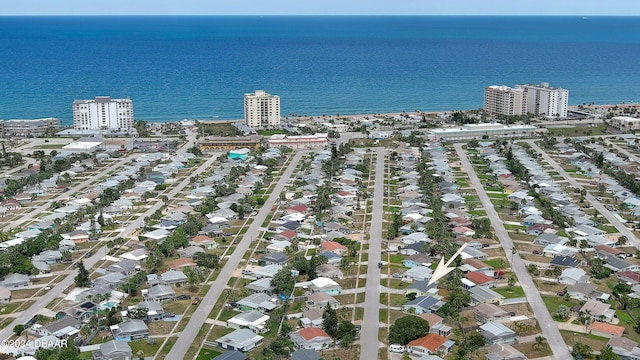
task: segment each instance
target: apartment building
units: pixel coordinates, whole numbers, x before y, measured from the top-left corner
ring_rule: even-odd
[[[276,95],[272,95],[262,90],[256,90],[255,93],[248,93],[244,95],[244,116],[245,124],[250,127],[256,129],[271,129],[280,127],[280,97]]]

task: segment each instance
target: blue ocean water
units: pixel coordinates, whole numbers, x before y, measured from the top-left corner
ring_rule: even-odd
[[[483,87],[494,84],[507,85],[545,82],[570,90],[570,104],[640,102],[640,17],[437,17],[421,16],[371,17],[336,16],[244,17],[133,17],[0,17],[0,119],[57,117],[67,124],[72,122],[71,106],[74,99],[89,99],[99,95],[132,98],[136,118],[154,121],[190,119],[240,119],[243,115],[243,94],[259,89],[281,96],[282,114],[316,115],[414,111],[441,111],[482,107]]]

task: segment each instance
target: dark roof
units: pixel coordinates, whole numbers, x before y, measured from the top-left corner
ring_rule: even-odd
[[[420,253],[425,253],[425,248],[424,246],[425,244],[421,242],[416,243],[412,244],[411,244],[404,247],[403,249],[410,249],[416,251]]]
[[[301,349],[296,351],[291,354],[291,360],[319,360],[320,357],[317,351],[310,349]]]
[[[217,360],[247,360],[248,356],[238,351],[227,351],[219,355],[212,359]]]
[[[420,307],[424,309],[429,309],[433,306],[439,302],[439,300],[438,299],[431,296],[420,296],[415,299],[406,303],[405,306],[411,306]]]
[[[568,256],[556,256],[551,262],[552,265],[555,265],[567,267],[575,267],[579,266],[580,262],[575,259],[575,258]]]
[[[285,223],[280,226],[291,230],[295,230],[300,227],[300,223],[299,223],[295,221],[289,221]]]

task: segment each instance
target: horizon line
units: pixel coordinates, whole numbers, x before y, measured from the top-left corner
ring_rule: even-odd
[[[620,14],[595,15],[589,14],[416,14],[319,14],[270,14],[266,15],[256,14],[162,14],[66,14],[0,14],[0,17],[592,17],[596,18],[611,17],[640,17],[640,14],[636,15]]]

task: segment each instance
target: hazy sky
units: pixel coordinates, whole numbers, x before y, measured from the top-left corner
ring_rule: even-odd
[[[635,0],[314,0],[110,0],[106,1],[94,0],[1,0],[0,15],[591,15],[625,15],[636,16],[640,15],[640,0]]]

